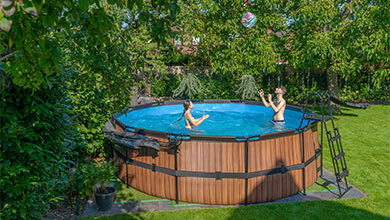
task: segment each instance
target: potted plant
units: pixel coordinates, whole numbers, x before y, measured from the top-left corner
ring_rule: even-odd
[[[117,170],[117,168],[112,161],[108,161],[110,162],[103,162],[98,165],[96,174],[97,182],[98,182],[97,186],[95,190],[95,197],[98,210],[102,211],[106,211],[110,210],[113,204],[114,200],[114,196],[116,192],[116,188],[109,186],[107,186],[107,184],[115,180],[115,174]]]

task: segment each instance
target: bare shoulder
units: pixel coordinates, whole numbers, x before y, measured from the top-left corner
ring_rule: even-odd
[[[191,118],[192,116],[191,112],[186,112],[184,115],[185,118]]]
[[[282,105],[286,105],[287,104],[285,100],[286,99],[282,99],[281,103]]]

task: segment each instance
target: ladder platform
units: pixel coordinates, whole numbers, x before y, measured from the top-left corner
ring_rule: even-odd
[[[309,114],[304,116],[303,119],[317,121],[323,121],[325,122],[330,120],[333,118],[330,116],[324,115],[324,119],[321,117],[323,116],[315,113],[311,113]]]

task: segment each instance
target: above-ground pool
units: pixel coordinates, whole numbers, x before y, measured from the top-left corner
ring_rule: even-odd
[[[272,108],[265,108],[261,103],[252,101],[243,103],[230,100],[201,100],[201,104],[194,102],[192,113],[195,119],[209,113],[210,117],[194,130],[189,130],[185,128],[184,120],[177,122],[183,112],[182,101],[169,101],[131,107],[115,115],[111,120],[117,132],[126,132],[130,134],[141,134],[158,141],[160,148],[143,147],[137,148],[114,144],[114,158],[120,165],[119,178],[127,184],[141,191],[158,197],[194,203],[207,204],[243,204],[264,202],[279,199],[300,192],[314,183],[318,178],[321,159],[321,150],[318,142],[317,123],[311,123],[304,121],[303,126],[299,128],[302,116],[301,108],[287,105],[285,113],[286,124],[282,126],[276,126],[270,122],[273,114]]]
[[[195,105],[191,112],[194,118],[199,118],[203,115],[208,114],[211,116],[193,130],[186,129],[184,119],[177,121],[181,116],[183,112],[183,104],[170,105],[166,105],[150,108],[145,108],[128,112],[128,113],[118,116],[117,119],[127,126],[141,128],[168,133],[183,134],[197,134],[211,136],[250,136],[281,131],[298,128],[303,113],[288,109],[285,110],[285,125],[281,126],[276,126],[269,121],[273,118],[273,111],[271,107],[267,108],[261,105],[257,105],[226,103],[217,104],[213,103],[200,103]]]

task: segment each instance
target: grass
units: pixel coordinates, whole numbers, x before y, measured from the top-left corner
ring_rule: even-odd
[[[117,192],[115,195],[115,202],[119,202],[117,203],[124,202],[133,202],[137,201],[154,200],[162,200],[161,198],[152,196],[144,193],[135,189],[131,187],[126,187],[126,184],[122,183],[121,180],[118,179],[116,185]]]
[[[319,179],[312,185],[306,189],[306,192],[310,192],[327,191],[336,191],[336,188],[333,187],[328,183],[322,179],[321,178],[317,178]]]
[[[375,105],[366,110],[343,108],[343,114],[335,117],[336,127],[339,128],[346,157],[347,165],[350,173],[349,180],[352,184],[360,189],[367,194],[367,198],[351,199],[346,199],[330,201],[315,201],[251,206],[208,209],[192,209],[174,211],[156,212],[149,212],[133,214],[129,213],[110,216],[83,218],[86,219],[265,219],[383,219],[390,219],[390,177],[389,173],[390,161],[390,105]],[[324,166],[330,170],[334,170],[333,169],[328,147],[324,145]]]

